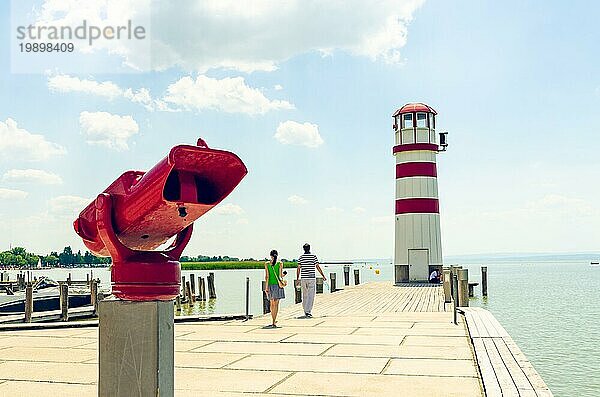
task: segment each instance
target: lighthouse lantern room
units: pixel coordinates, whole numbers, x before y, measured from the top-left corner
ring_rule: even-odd
[[[395,137],[395,144],[393,151],[396,161],[395,229],[394,275],[396,284],[411,281],[426,281],[433,269],[442,270],[442,254],[439,209],[436,160],[437,153],[446,149],[445,133],[440,134],[440,144],[438,145],[436,131],[436,111],[428,105],[421,103],[411,103],[403,106],[393,114]]]

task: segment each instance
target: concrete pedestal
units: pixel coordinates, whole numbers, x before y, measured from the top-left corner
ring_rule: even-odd
[[[112,299],[99,302],[99,372],[98,393],[99,397],[151,397],[172,397],[174,393],[174,307],[172,301],[135,302]]]

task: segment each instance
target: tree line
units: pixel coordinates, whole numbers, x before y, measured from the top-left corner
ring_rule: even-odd
[[[60,254],[54,250],[47,255],[38,255],[33,253],[27,252],[25,248],[21,247],[15,247],[7,251],[0,252],[0,265],[14,267],[35,267],[40,262],[42,266],[47,267],[60,266],[72,266],[98,264],[108,264],[111,262],[110,258],[105,258],[97,257],[89,251],[85,251],[83,255],[79,249],[75,254],[71,247],[67,245]]]

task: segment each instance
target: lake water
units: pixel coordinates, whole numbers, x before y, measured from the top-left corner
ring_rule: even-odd
[[[588,262],[537,262],[524,264],[508,263],[485,263],[488,268],[488,299],[481,299],[479,287],[476,288],[476,297],[471,299],[471,305],[480,306],[492,312],[514,339],[544,379],[556,396],[600,397],[600,267],[591,267]],[[250,277],[250,310],[252,314],[262,314],[261,281],[264,277],[264,270],[216,270],[215,277],[217,299],[195,305],[192,310],[184,310],[184,314],[241,314],[245,312],[245,278]],[[361,282],[380,280],[392,280],[392,266],[388,263],[366,263],[351,266],[360,269]],[[36,271],[32,273],[47,275],[57,280],[64,280],[71,271],[73,279],[85,279],[89,269],[53,269]],[[287,278],[290,283],[286,289],[286,299],[281,302],[284,307],[294,303],[292,282],[295,269],[289,269]],[[328,278],[330,273],[336,272],[338,288],[343,288],[343,267],[339,265],[327,265],[324,270]],[[93,269],[94,277],[101,278],[101,285],[109,287],[110,275],[107,269]],[[469,269],[471,281],[480,282],[480,265],[462,265]],[[204,277],[208,276],[208,271],[183,271],[188,281],[190,273]],[[11,279],[17,273],[11,270]],[[351,271],[351,284],[353,284],[353,275]]]

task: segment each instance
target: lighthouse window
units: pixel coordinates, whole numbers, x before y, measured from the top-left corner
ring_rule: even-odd
[[[413,122],[412,113],[408,113],[403,115],[403,128],[412,128],[413,126]]]
[[[430,115],[430,122],[429,127],[433,129],[435,129],[435,115],[431,114]]]
[[[426,128],[427,126],[427,114],[425,113],[417,113],[417,121],[416,126],[422,128]]]

